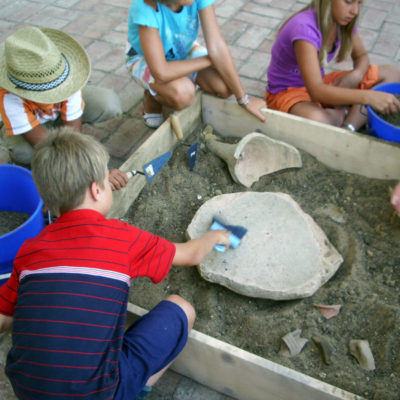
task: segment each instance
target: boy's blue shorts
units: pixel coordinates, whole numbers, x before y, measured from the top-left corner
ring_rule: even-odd
[[[186,314],[179,306],[172,302],[164,300],[146,314],[134,322],[125,333],[123,341],[123,346],[120,356],[119,369],[120,367],[120,382],[114,400],[119,400],[134,399],[144,386],[150,377],[162,369],[175,359],[185,346],[188,336],[188,322]]]

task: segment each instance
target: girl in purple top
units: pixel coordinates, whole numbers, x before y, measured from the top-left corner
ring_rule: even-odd
[[[400,71],[392,65],[377,66],[369,64],[368,56],[356,29],[356,25],[362,1],[358,0],[315,0],[286,21],[279,31],[271,52],[271,60],[267,76],[268,80],[266,96],[268,107],[332,125],[345,127],[353,131],[359,129],[366,121],[366,117],[359,112],[362,105],[369,105],[378,111],[385,113],[400,111],[400,101],[391,94],[379,91],[365,90],[382,83],[400,81]],[[349,71],[336,71],[325,75],[324,66],[334,59],[339,62],[344,60],[349,54],[353,60],[353,69]]]

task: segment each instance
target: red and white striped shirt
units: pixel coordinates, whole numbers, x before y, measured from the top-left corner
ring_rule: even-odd
[[[171,242],[118,220],[108,220],[94,210],[75,210],[60,216],[55,223],[49,225],[35,238],[27,240],[18,252],[11,277],[0,289],[0,313],[14,317],[13,332],[13,345],[7,358],[6,373],[18,398],[25,400],[112,399],[119,381],[119,359],[125,327],[130,280],[139,276],[147,276],[156,283],[161,281],[168,273],[175,254],[175,246]]]
[[[84,107],[81,90],[77,92],[64,101],[59,103],[51,104],[36,103],[31,101],[26,100],[1,88],[0,89],[0,118],[3,122],[5,127],[5,131],[7,135],[16,135],[28,132],[37,126],[44,123],[55,120],[60,116],[63,121],[72,121],[81,117],[83,113]]]

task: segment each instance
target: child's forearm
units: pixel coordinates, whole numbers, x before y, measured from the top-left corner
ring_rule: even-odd
[[[2,314],[0,314],[0,333],[2,333],[10,329],[11,329],[13,321],[13,317],[6,316]]]
[[[184,77],[192,73],[197,72],[206,68],[212,65],[210,58],[207,56],[192,59],[173,61],[165,61],[163,66],[159,65],[150,67],[152,74],[156,81],[164,83],[177,79]]]
[[[229,240],[230,232],[221,230],[207,231],[202,237],[190,240],[185,243],[175,243],[176,249],[173,265],[180,266],[189,266],[198,265],[204,259],[206,255],[210,253],[216,244],[221,244],[229,247]]]

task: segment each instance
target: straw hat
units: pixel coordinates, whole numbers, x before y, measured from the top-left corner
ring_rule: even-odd
[[[8,37],[0,48],[0,87],[27,100],[45,104],[57,103],[65,100],[84,86],[90,75],[90,61],[86,52],[82,46],[70,36],[58,30],[49,28],[23,27]]]

